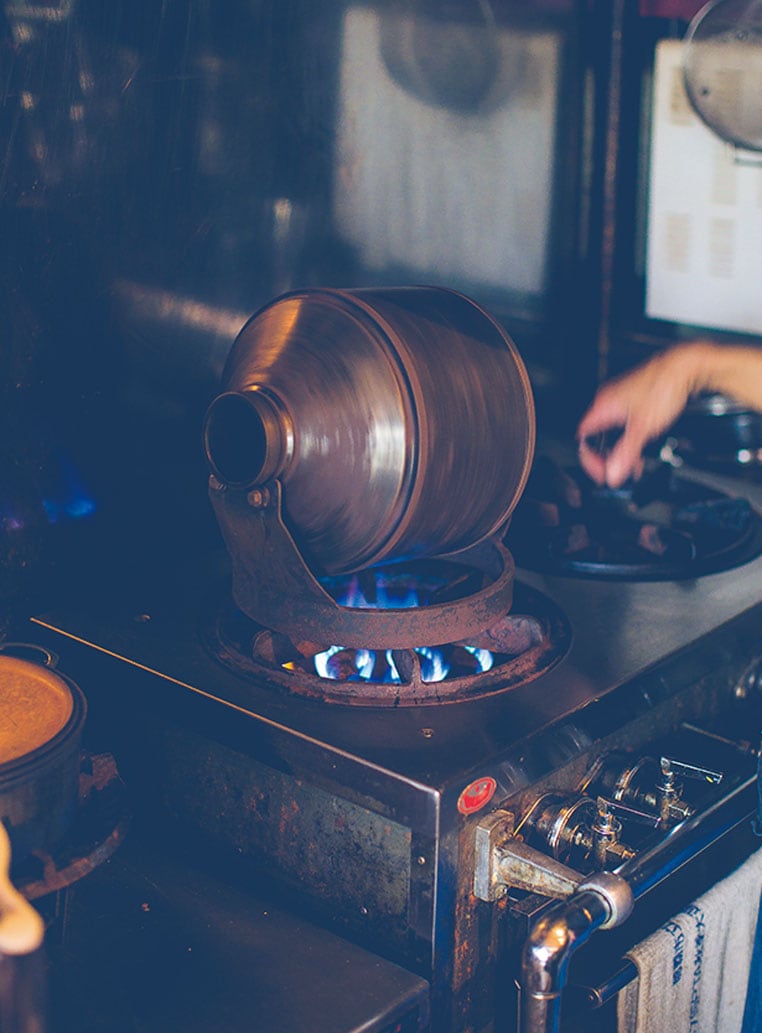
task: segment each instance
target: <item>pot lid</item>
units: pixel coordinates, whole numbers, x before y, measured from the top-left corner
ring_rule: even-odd
[[[14,656],[0,656],[0,765],[17,759],[45,745],[64,729],[72,715],[74,707],[73,696],[66,682],[50,669]]]
[[[702,121],[725,141],[741,149],[762,151],[762,28],[762,0],[713,0],[701,9],[690,24],[685,39],[683,67],[686,90],[691,103]]]

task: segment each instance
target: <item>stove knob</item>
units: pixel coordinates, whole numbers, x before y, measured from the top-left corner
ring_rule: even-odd
[[[630,808],[624,808],[602,797],[598,797],[596,802],[597,812],[595,821],[591,827],[593,855],[597,870],[610,868],[613,860],[614,866],[635,856],[636,851],[619,840],[622,829],[622,824],[615,812],[627,812],[630,817],[637,813],[640,818],[650,818]]]
[[[661,819],[665,824],[674,821],[680,822],[692,816],[696,811],[682,799],[682,783],[677,780],[677,775],[694,780],[707,782],[711,784],[719,784],[723,777],[722,773],[662,756],[660,760],[660,777],[656,783],[657,802]]]
[[[671,776],[678,775],[695,780],[702,781],[717,785],[723,780],[723,773],[684,762],[675,759],[662,756],[660,760],[661,771],[665,779]]]
[[[615,751],[600,758],[590,771],[580,787],[580,791],[607,798],[619,804],[628,804],[655,808],[656,802],[653,790],[660,770],[653,756],[643,756],[633,760],[633,755],[622,751]]]
[[[637,809],[646,809],[656,814],[664,825],[671,825],[682,821],[695,814],[695,809],[683,799],[683,779],[690,779],[719,785],[723,777],[723,773],[663,756],[658,761],[652,756],[644,756],[634,761],[627,759],[627,754],[616,752],[603,758],[596,764],[583,784],[583,790],[608,798],[618,805],[630,805]]]
[[[571,796],[549,793],[538,799],[526,821],[530,831],[529,835],[550,850],[554,858],[565,863],[572,863],[573,858],[587,859],[592,846],[590,830],[596,816],[596,804],[592,798],[582,795]]]
[[[601,869],[621,863],[635,855],[635,851],[619,840],[622,826],[615,812],[626,813],[630,816],[637,813],[602,797],[595,799],[585,795],[562,796],[558,794],[547,794],[536,802],[532,817],[527,820],[533,836],[548,847],[556,860],[579,867]],[[639,815],[646,820],[657,820],[648,815]]]

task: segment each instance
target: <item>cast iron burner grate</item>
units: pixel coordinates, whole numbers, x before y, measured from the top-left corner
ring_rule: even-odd
[[[414,648],[377,649],[347,648],[336,642],[296,642],[255,622],[228,601],[217,607],[203,632],[206,646],[218,661],[238,674],[297,696],[328,703],[375,707],[406,707],[472,700],[506,691],[537,678],[557,663],[567,653],[572,633],[561,609],[550,599],[525,584],[515,583],[513,608],[489,628],[465,640],[432,647],[424,643]],[[470,591],[477,589],[482,574],[441,559],[373,568],[355,574],[323,579],[322,583],[341,606],[351,609],[386,609],[419,611],[428,605],[467,600]]]
[[[678,474],[664,463],[650,470],[641,480],[614,491],[592,485],[581,471],[564,470],[542,456],[536,463],[523,500],[517,508],[506,541],[519,566],[547,573],[625,580],[679,580],[727,570],[747,562],[762,552],[762,519],[746,498],[734,497]]]

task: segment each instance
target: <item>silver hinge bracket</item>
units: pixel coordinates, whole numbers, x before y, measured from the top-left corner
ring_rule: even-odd
[[[583,875],[529,846],[514,836],[515,818],[511,811],[496,810],[482,819],[475,831],[474,895],[482,901],[496,901],[505,896],[510,889],[527,891],[558,899],[570,896],[583,880]]]

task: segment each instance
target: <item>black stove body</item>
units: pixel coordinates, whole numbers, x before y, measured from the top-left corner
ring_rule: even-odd
[[[502,691],[495,671],[490,692],[472,700],[367,707],[290,693],[287,673],[278,664],[256,676],[221,663],[206,644],[209,616],[227,587],[226,562],[194,566],[117,593],[114,604],[98,599],[35,618],[32,635],[54,650],[91,698],[92,721],[106,733],[139,800],[160,808],[259,881],[263,872],[302,912],[430,982],[431,1028],[437,1032],[515,1029],[513,981],[528,928],[556,892],[539,856],[584,871],[619,864],[722,794],[743,791],[751,802],[761,715],[759,673],[762,660],[762,556],[727,570],[676,580],[625,580],[518,571],[517,598],[543,598],[565,615],[562,649],[550,667]],[[531,848],[529,881],[496,887],[489,873],[497,818],[502,836]],[[599,797],[642,814],[604,845],[594,829]],[[712,485],[762,505],[760,488],[709,479]],[[676,794],[662,784],[670,772],[700,774]],[[668,916],[637,907],[642,929]],[[749,821],[739,850],[751,849]],[[593,980],[606,983],[612,973],[599,970]],[[680,892],[691,892],[690,880],[680,877]],[[722,868],[701,875],[714,881]]]

